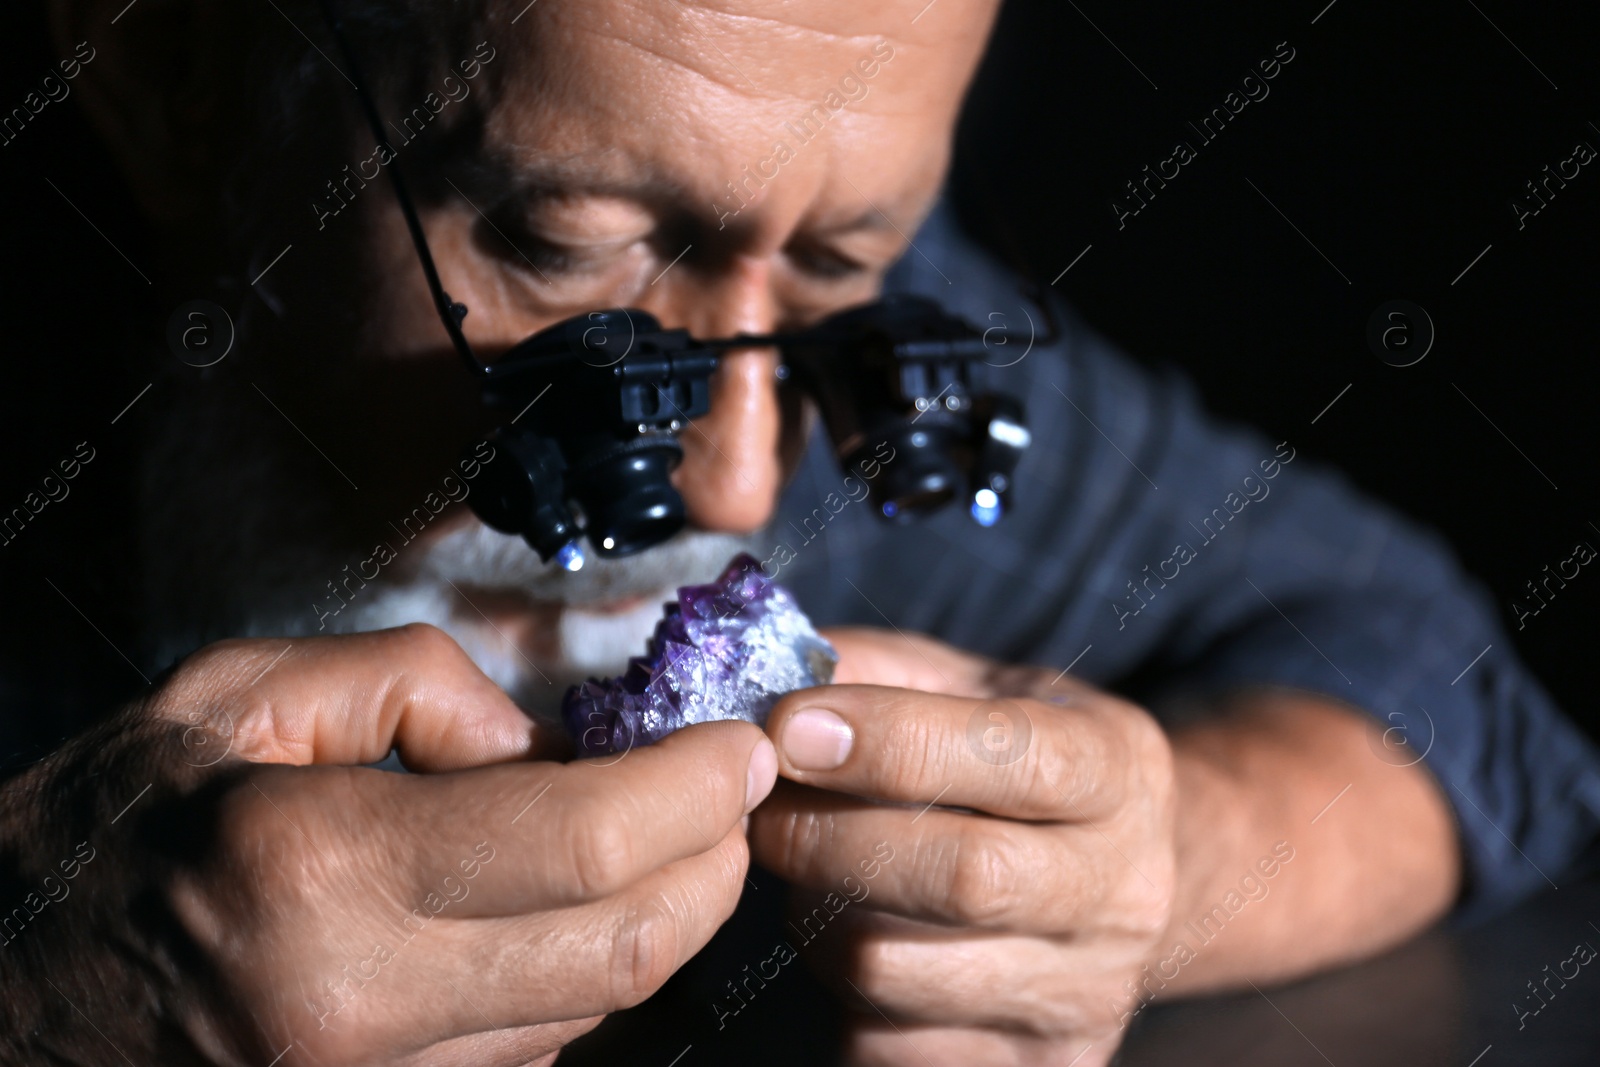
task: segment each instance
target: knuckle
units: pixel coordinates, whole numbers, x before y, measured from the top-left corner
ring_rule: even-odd
[[[395,863],[395,839],[383,829],[394,820],[388,805],[389,795],[387,777],[379,772],[265,765],[249,768],[218,802],[216,849],[211,850],[233,877],[248,876],[266,891],[276,892],[314,906],[327,906],[331,897],[349,894],[359,886],[366,894],[388,880]]]
[[[1168,737],[1153,717],[1137,706],[1109,696],[1079,711],[1065,738],[1058,743],[1035,746],[1029,784],[1052,812],[1070,820],[1101,817],[1148,793],[1163,794],[1171,775],[1171,752]]]
[[[666,983],[690,951],[702,945],[737,908],[749,854],[742,835],[732,834],[709,855],[709,863],[697,864],[693,874],[686,873],[667,882],[664,887],[627,907],[613,937],[611,998],[617,1007],[628,1007],[641,1002]]]
[[[179,718],[196,707],[218,704],[251,676],[251,668],[266,655],[269,644],[275,656],[281,649],[281,644],[255,639],[235,638],[217,642],[195,651],[182,660],[166,682],[152,696],[146,707],[158,718]]]
[[[1007,832],[996,832],[994,827],[985,827],[981,837],[976,830],[966,831],[954,842],[949,855],[943,910],[950,918],[965,925],[979,927],[998,927],[1010,924],[1023,908],[1027,885],[1031,882],[1033,864],[1031,849],[1019,843]]]
[[[1140,774],[1140,784],[1163,795],[1170,791],[1173,774],[1173,753],[1170,737],[1157,721],[1142,709],[1133,706],[1130,717],[1133,725],[1131,746]]]
[[[567,836],[570,843],[569,861],[573,885],[583,900],[610,896],[630,883],[634,873],[636,854],[635,831],[616,804],[606,803],[581,807],[572,813]]]
[[[655,900],[630,908],[614,934],[612,955],[611,1000],[619,1008],[630,1007],[642,1002],[664,984],[676,968],[678,937],[674,917]]]
[[[294,709],[275,701],[270,693],[259,687],[253,686],[227,700],[226,710],[231,730],[238,739],[233,751],[243,759],[262,762],[284,760],[300,764],[309,764],[313,757],[314,730],[308,729],[312,724],[303,716],[295,714]]]
[[[207,645],[189,655],[181,664],[176,674],[180,676],[197,673],[201,674],[225,672],[239,665],[241,661],[260,653],[263,642],[259,639],[243,638],[230,638]]]
[[[230,957],[234,950],[277,940],[281,934],[317,912],[318,861],[313,851],[271,806],[264,793],[252,787],[252,778],[244,786],[232,788],[218,800],[214,824],[215,843],[199,863],[182,865],[168,884],[168,901],[191,938],[218,956]]]
[[[1127,796],[1151,780],[1151,775],[1170,762],[1169,747],[1165,733],[1155,719],[1139,706],[1118,698],[1106,697],[1095,709],[1098,741],[1106,766],[1121,769],[1122,775],[1100,775],[1106,796],[1115,791]]]
[[[430,666],[453,666],[467,659],[465,653],[457,642],[443,630],[433,624],[422,622],[412,622],[397,628],[395,637],[406,646],[406,651],[413,661]]]
[[[1126,935],[1137,940],[1152,940],[1165,932],[1172,918],[1175,893],[1174,859],[1171,851],[1146,850],[1142,856],[1138,850],[1131,850],[1138,861],[1137,870],[1131,860],[1120,864],[1122,876],[1113,880],[1106,895],[1100,898],[1108,908],[1107,918]]]
[[[1076,791],[1085,816],[1103,817],[1119,808],[1128,798],[1138,796],[1136,789],[1142,770],[1130,741],[1130,734],[1121,724],[1102,721],[1100,728],[1093,731],[1094,739],[1088,747],[1088,758],[1079,761]]]
[[[308,882],[303,875],[315,856],[315,847],[305,835],[319,832],[315,824],[308,825],[315,812],[301,811],[290,789],[276,788],[278,773],[248,775],[242,785],[232,789],[220,800],[217,818],[219,856],[231,873],[248,872],[263,888],[274,882],[288,883],[287,888],[302,886]]]
[[[399,917],[414,903],[401,880],[394,878],[393,840],[376,833],[372,800],[354,779],[345,782],[340,771],[316,776],[300,768],[252,767],[218,799],[213,836],[197,863],[184,866],[169,884],[167,900],[182,929],[211,963],[219,980],[243,1002],[267,1002],[296,987],[307,991],[306,1008],[339,1003],[328,990],[339,981],[339,965],[367,957],[385,916]],[[341,1029],[347,1033],[366,1032],[368,1002],[341,1012]]]
[[[1093,776],[1085,773],[1089,766],[1104,766],[1089,756],[1075,738],[1070,753],[1066,744],[1051,742],[1034,745],[1025,764],[1026,772],[1022,790],[1026,796],[1037,799],[1045,810],[1043,814],[1070,819],[1076,817],[1087,793],[1094,789]]]
[[[858,936],[851,938],[843,972],[869,1001],[882,1002],[896,992],[902,980],[903,968],[895,945],[887,939]]]

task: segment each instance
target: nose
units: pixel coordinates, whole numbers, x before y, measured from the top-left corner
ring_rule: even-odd
[[[760,529],[772,516],[782,478],[780,456],[781,416],[776,387],[777,352],[770,349],[742,349],[725,353],[711,383],[710,413],[694,421],[680,438],[685,458],[672,479],[685,501],[688,522],[702,530],[744,534]],[[769,259],[743,256],[721,265],[711,277],[684,271],[670,296],[672,306],[662,320],[682,324],[700,338],[772,331],[776,316]]]

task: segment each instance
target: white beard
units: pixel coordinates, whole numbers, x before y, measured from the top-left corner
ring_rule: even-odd
[[[642,655],[666,602],[675,598],[677,586],[711,581],[738,552],[748,550],[752,539],[699,532],[684,533],[648,552],[618,560],[591,559],[575,574],[542,563],[521,538],[496,532],[475,519],[424,549],[416,576],[381,588],[373,584],[374,597],[331,620],[330,632],[362,632],[422,621],[449,632],[482,670],[530,713],[553,717],[567,688],[590,676],[620,674],[630,657]],[[525,593],[536,599],[561,603],[554,641],[556,657],[537,663],[472,605],[463,589]],[[642,597],[639,606],[618,612],[585,610],[586,606]]]

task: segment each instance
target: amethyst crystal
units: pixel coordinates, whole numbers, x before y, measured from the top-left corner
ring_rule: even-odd
[[[592,679],[569,690],[563,701],[563,722],[584,755],[601,755],[650,744],[689,724],[735,718],[762,725],[776,700],[789,691],[830,682],[838,657],[830,644],[817,633],[789,593],[764,575],[756,559],[741,553],[714,583],[680,587],[676,603],[667,603],[645,656],[632,658],[625,674],[607,681]]]

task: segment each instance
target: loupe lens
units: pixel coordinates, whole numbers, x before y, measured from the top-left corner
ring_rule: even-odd
[[[507,533],[520,534],[545,562],[571,544],[580,533],[563,500],[562,472],[564,464],[555,442],[508,427],[485,439],[494,449],[491,460],[483,461],[481,480],[468,499],[470,508],[490,527]],[[481,455],[481,443],[465,452],[463,463],[476,466]]]
[[[845,458],[845,467],[858,471],[870,468],[869,460],[880,468],[877,478],[869,479],[871,502],[885,519],[901,523],[911,521],[946,505],[960,493],[964,484],[964,469],[959,460],[965,442],[952,428],[936,425],[906,424],[893,429]],[[885,442],[893,449],[888,460],[883,459],[881,447]]]
[[[625,556],[645,550],[674,536],[687,522],[682,497],[670,482],[670,475],[682,455],[677,443],[669,440],[632,447],[585,466],[582,477],[575,480],[580,488],[577,497],[586,517],[586,534],[602,556]]]

